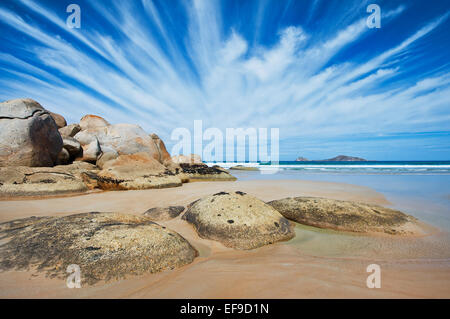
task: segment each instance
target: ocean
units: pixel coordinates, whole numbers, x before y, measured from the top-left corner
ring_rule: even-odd
[[[429,260],[450,262],[450,161],[400,161],[356,162],[315,162],[281,162],[276,165],[268,165],[260,163],[211,163],[207,165],[219,165],[226,168],[237,165],[258,167],[259,170],[248,171],[242,170],[230,170],[231,174],[241,180],[289,180],[293,179],[345,183],[369,187],[382,194],[391,203],[387,206],[404,212],[440,229],[440,234],[420,239],[399,239],[395,241],[322,230],[312,227],[296,225],[296,238],[290,243],[297,247],[302,253],[313,256],[360,257],[377,256],[381,259],[391,260],[395,258],[411,261],[417,258]]]
[[[276,170],[296,170],[314,173],[320,173],[324,172],[333,173],[381,174],[450,174],[450,161],[375,161],[353,162],[314,161],[301,162],[293,161],[281,161],[277,164],[257,163],[214,163],[220,166],[227,168],[238,165],[253,167],[257,167],[261,170],[267,171]],[[213,163],[208,164],[213,166]]]

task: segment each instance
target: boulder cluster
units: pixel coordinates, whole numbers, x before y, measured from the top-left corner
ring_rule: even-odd
[[[201,238],[217,241],[230,248],[247,250],[295,238],[295,223],[317,227],[361,233],[381,233],[393,235],[415,235],[421,232],[416,219],[398,211],[374,205],[312,197],[285,198],[266,203],[241,191],[223,191],[199,199],[186,206],[153,207],[139,216],[129,214],[91,212],[60,217],[33,217],[0,223],[0,270],[36,268],[47,271],[50,275],[65,277],[67,265],[75,264],[81,266],[84,283],[92,284],[100,281],[122,278],[129,274],[151,273],[183,266],[192,262],[198,255],[197,250],[181,235],[157,223],[179,217],[192,225]],[[19,196],[82,192],[97,188],[104,190],[122,190],[173,187],[192,180],[235,180],[226,170],[218,166],[208,167],[196,155],[171,157],[161,139],[155,134],[147,134],[140,126],[128,124],[111,124],[99,116],[86,115],[76,124],[68,125],[62,116],[48,111],[35,101],[28,99],[18,99],[0,103],[0,196]]]
[[[63,278],[67,277],[66,269],[69,265],[76,264],[82,269],[82,282],[89,284],[123,278],[129,275],[152,273],[175,268],[191,263],[198,255],[198,251],[184,238],[176,232],[156,223],[176,218],[185,210],[184,206],[153,207],[140,216],[120,213],[106,213],[92,212],[65,216],[45,217],[32,217],[0,223],[0,270],[25,270],[34,269],[45,272],[50,276]],[[218,241],[229,248],[240,249],[252,249],[293,238],[295,234],[293,225],[278,212],[262,201],[241,191],[235,192],[222,192],[202,198],[190,204],[181,218],[192,224],[200,237]]]
[[[82,282],[88,284],[147,273],[153,273],[186,265],[194,261],[198,254],[197,249],[178,233],[156,223],[170,220],[178,217],[192,225],[201,238],[217,241],[232,249],[248,250],[283,241],[287,241],[295,237],[295,223],[339,230],[364,233],[380,232],[392,235],[416,235],[419,230],[416,219],[401,212],[377,206],[353,202],[307,197],[286,198],[266,203],[241,191],[229,192],[224,191],[198,199],[187,206],[153,207],[140,216],[120,213],[102,213],[94,212],[58,217],[33,217],[0,223],[0,270],[25,269],[35,269],[46,272],[51,276],[66,277],[66,267],[72,264],[79,265],[82,270]]]
[[[111,124],[103,118],[95,115],[86,115],[77,123],[68,125],[63,116],[49,111],[33,99],[17,99],[0,103],[0,196],[14,196],[39,195],[86,191],[90,189],[119,190],[157,188],[181,186],[183,182],[194,180],[236,180],[227,171],[219,167],[209,167],[203,163],[198,155],[185,156],[181,155],[171,157],[161,139],[155,134],[147,134],[140,126],[132,124]]]

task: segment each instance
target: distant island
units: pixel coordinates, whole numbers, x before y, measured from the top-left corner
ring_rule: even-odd
[[[348,161],[366,161],[368,160],[359,157],[355,157],[343,155],[339,155],[337,156],[329,159],[319,160],[308,160],[307,158],[301,157],[299,157],[295,160],[298,161],[343,161],[341,162]]]
[[[367,161],[367,160],[362,158],[349,156],[343,155],[339,155],[333,158],[324,160],[325,161]]]

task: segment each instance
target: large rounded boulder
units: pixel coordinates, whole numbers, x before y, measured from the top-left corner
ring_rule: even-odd
[[[0,269],[5,270],[34,268],[65,279],[67,275],[66,270],[68,266],[74,264],[80,266],[81,276],[81,285],[93,284],[99,281],[124,278],[128,275],[138,275],[146,273],[152,273],[175,268],[191,263],[198,254],[188,241],[177,233],[155,223],[146,217],[127,214],[111,213],[85,213],[60,217],[33,217],[0,224],[0,238],[7,239],[0,247]]]
[[[145,152],[149,154],[161,163],[159,150],[154,142],[152,137],[147,134],[140,126],[131,124],[116,124],[108,126],[106,132],[98,134],[98,138],[101,146],[105,145],[111,147],[117,151],[119,155],[127,155]]]
[[[220,242],[227,247],[238,249],[251,249],[281,241],[292,239],[295,235],[293,227],[287,219],[274,209],[260,200],[237,190],[235,193],[221,192],[198,200],[190,205],[187,211],[182,218],[192,224],[195,228],[200,237],[215,240]]]
[[[95,129],[96,129],[108,126],[109,124],[105,119],[99,116],[88,114],[90,115],[86,115],[80,120],[79,125],[82,130]]]
[[[63,142],[55,122],[49,111],[48,111],[37,102],[31,99],[15,99],[0,103],[0,166],[53,166],[58,163],[58,158],[63,146]]]
[[[99,159],[104,150],[110,152],[114,151],[118,155],[130,155],[140,153],[146,153],[162,164],[167,158],[164,145],[157,136],[154,138],[146,133],[140,126],[131,124],[117,124],[111,125],[98,119],[87,125],[84,120],[85,116],[80,122],[81,131],[74,136],[80,143],[84,151],[88,148],[92,149],[92,142],[98,140],[99,151],[97,154],[91,153]],[[92,161],[92,156],[87,160]]]
[[[59,129],[64,127],[67,126],[67,123],[65,119],[62,115],[53,112],[49,112],[52,117],[54,120],[58,128]]]
[[[64,137],[63,140],[63,145],[64,149],[66,149],[72,159],[76,157],[80,154],[82,149],[80,144],[77,140],[72,137]]]
[[[153,133],[153,134],[150,135],[157,148],[159,153],[159,157],[158,160],[162,163],[168,163],[172,161],[171,158],[171,157],[166,148],[164,143],[159,137],[159,136]]]
[[[181,179],[174,174],[166,170],[166,167],[146,153],[137,153],[130,155],[121,155],[114,159],[105,162],[102,166],[103,169],[98,173],[90,172],[83,174],[83,178],[86,184],[91,188],[98,188],[106,190],[131,190],[157,188],[175,187],[182,185]]]
[[[74,137],[77,133],[81,131],[81,127],[77,124],[71,124],[64,127],[60,128],[59,129],[60,134],[63,138],[66,137]]]
[[[295,197],[271,201],[267,203],[281,213],[284,217],[302,224],[321,228],[325,228],[345,231],[365,233],[384,233],[396,235],[418,234],[422,232],[415,218],[399,211],[383,207],[376,205],[356,202],[314,197]]]

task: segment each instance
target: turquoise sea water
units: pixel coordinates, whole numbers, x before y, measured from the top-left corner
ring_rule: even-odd
[[[450,232],[450,161],[395,161],[384,162],[380,161],[374,162],[326,162],[312,161],[310,162],[281,162],[276,165],[268,165],[256,163],[240,163],[246,166],[257,166],[261,171],[245,171],[233,170],[232,174],[240,180],[271,180],[276,179],[280,180],[293,179],[336,182],[367,186],[381,193],[392,203],[392,207],[402,210],[414,216]],[[224,167],[230,167],[239,164],[235,163],[220,163]]]
[[[258,163],[217,163],[223,167],[229,167],[237,165],[254,166],[266,171],[275,170],[304,171],[314,173],[326,172],[331,173],[348,173],[371,174],[450,174],[450,161],[375,161],[353,162],[314,161],[303,162],[291,161],[282,161],[276,164]]]
[[[374,258],[392,260],[393,258],[411,261],[417,259],[432,261],[445,262],[446,267],[450,265],[450,162],[350,162],[346,163],[338,162],[283,162],[275,166],[252,164],[243,164],[247,166],[258,166],[260,171],[250,171],[234,170],[230,172],[240,180],[290,180],[294,179],[345,183],[369,187],[382,194],[391,202],[390,207],[403,211],[441,229],[439,234],[423,238],[413,239],[398,239],[394,241],[381,238],[374,238],[330,231],[298,225],[296,229],[297,237],[289,243],[294,245],[303,253],[316,256]],[[230,167],[238,164],[220,163],[225,167]]]

